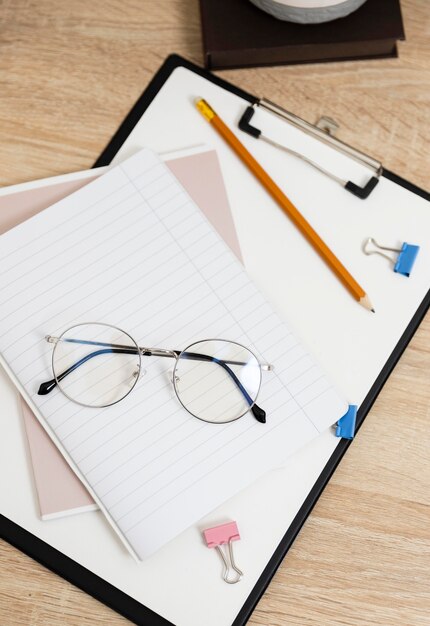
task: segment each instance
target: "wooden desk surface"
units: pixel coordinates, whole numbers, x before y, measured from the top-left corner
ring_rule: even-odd
[[[355,440],[250,620],[251,626],[318,626],[335,625],[422,626],[430,624],[430,416],[429,403],[430,321],[427,317],[400,361]],[[173,51],[201,64],[202,58],[198,0],[67,0],[0,0],[0,186],[90,167],[164,58]],[[430,69],[430,13],[427,0],[402,0],[407,40],[399,45],[400,59],[227,71],[219,74],[250,92],[266,96],[313,122],[323,113],[341,122],[340,137],[382,160],[387,168],[424,187],[429,187]],[[0,542],[0,625],[27,626],[126,624],[126,620],[3,542]]]

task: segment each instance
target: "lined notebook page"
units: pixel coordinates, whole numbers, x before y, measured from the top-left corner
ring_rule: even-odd
[[[0,352],[3,363],[39,419],[88,488],[123,541],[138,558],[143,559],[263,473],[284,463],[287,457],[345,414],[348,404],[331,385],[322,371],[249,279],[242,266],[164,164],[152,153],[145,149],[90,184],[0,237]],[[58,389],[46,396],[36,395],[40,382],[52,378],[51,363],[52,346],[44,341],[45,334],[56,335],[78,322],[105,322],[125,329],[141,344],[179,350],[200,339],[215,337],[234,340],[250,347],[262,361],[274,364],[274,372],[264,372],[258,403],[267,412],[267,424],[259,424],[250,413],[230,424],[212,425],[195,419],[183,409],[173,391],[170,359],[141,357],[145,372],[130,395],[116,405],[101,409],[82,407],[70,401]]]

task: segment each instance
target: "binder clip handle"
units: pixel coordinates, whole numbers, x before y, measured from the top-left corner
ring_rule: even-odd
[[[231,522],[207,529],[203,532],[206,543],[209,548],[215,548],[220,556],[223,564],[223,572],[222,577],[225,582],[229,584],[235,584],[241,580],[243,576],[243,572],[238,568],[235,562],[233,552],[232,542],[240,539],[240,537],[236,522]],[[220,546],[227,544],[227,556]]]
[[[232,545],[232,540],[230,539],[228,543],[228,550],[230,565],[229,564],[220,546],[215,546],[215,547],[221,558],[224,566],[223,577],[222,575],[224,581],[229,584],[235,584],[240,581],[243,577],[243,573],[236,565],[234,559]],[[236,574],[230,571],[230,567]]]

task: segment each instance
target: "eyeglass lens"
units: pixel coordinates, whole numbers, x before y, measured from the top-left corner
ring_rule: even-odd
[[[257,398],[261,382],[261,371],[257,358],[245,347],[237,343],[221,340],[208,340],[192,344],[179,355],[174,372],[174,385],[179,399],[185,408],[194,416],[205,421],[217,423],[229,422],[237,419],[248,411]]]
[[[137,344],[127,333],[112,326],[94,323],[76,325],[63,333],[55,345],[53,355],[53,371],[58,384],[65,395],[74,401],[87,406],[100,407],[111,405],[124,398],[131,390],[137,382],[140,368],[140,356]]]

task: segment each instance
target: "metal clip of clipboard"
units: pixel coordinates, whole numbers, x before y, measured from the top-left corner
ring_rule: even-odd
[[[243,131],[256,138],[264,141],[304,161],[333,180],[340,184],[351,193],[361,199],[366,199],[377,185],[383,169],[381,163],[333,136],[329,129],[315,126],[272,102],[263,98],[258,100],[252,105],[247,107],[239,122],[239,128]],[[344,180],[302,154],[264,135],[261,130],[249,124],[257,106],[275,115],[309,135],[330,146],[373,171],[373,175],[369,179],[366,184],[362,187],[349,180]]]

